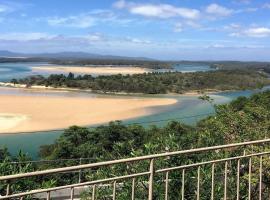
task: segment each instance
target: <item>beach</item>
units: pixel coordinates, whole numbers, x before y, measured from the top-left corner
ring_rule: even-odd
[[[84,126],[98,124],[116,120],[123,120],[152,114],[150,107],[170,105],[176,103],[178,100],[167,98],[146,98],[134,97],[130,98],[120,97],[85,97],[49,96],[37,96],[39,95],[32,96],[0,95],[0,133],[7,133],[26,132],[50,130],[67,128],[70,126],[75,125]]]
[[[122,75],[131,74],[139,74],[151,72],[153,71],[150,69],[143,68],[137,67],[113,67],[105,66],[107,67],[101,66],[56,66],[58,65],[54,66],[49,65],[51,66],[37,66],[31,67],[33,72],[37,72],[56,73],[67,73],[71,72],[77,74],[91,74],[96,75],[94,74],[101,75],[107,75],[124,74]]]

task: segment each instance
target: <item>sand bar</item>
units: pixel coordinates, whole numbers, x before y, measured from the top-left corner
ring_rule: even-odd
[[[71,72],[77,74],[86,74],[107,75],[124,74],[122,75],[129,74],[140,74],[145,73],[153,71],[152,70],[144,68],[136,67],[106,67],[100,66],[102,67],[84,66],[34,66],[36,67],[32,67],[32,71],[37,72],[44,71],[42,72],[51,73],[67,73]]]
[[[78,125],[83,126],[109,122],[115,120],[122,120],[151,114],[151,112],[148,108],[154,106],[162,106],[176,103],[178,100],[167,98],[128,98],[100,97],[102,98],[80,97],[42,96],[27,96],[5,95],[0,95],[0,133],[9,133],[24,132],[48,130],[59,129],[66,128],[73,125]]]

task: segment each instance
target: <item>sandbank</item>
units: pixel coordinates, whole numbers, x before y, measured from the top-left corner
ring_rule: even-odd
[[[103,75],[107,75],[124,74],[122,75],[129,74],[139,74],[151,72],[152,70],[144,68],[136,67],[107,67],[99,66],[101,67],[85,66],[59,66],[55,65],[57,66],[36,66],[32,67],[32,71],[37,72],[44,71],[42,72],[53,73],[67,73],[71,72],[77,74],[84,74]]]
[[[0,95],[0,133],[7,133],[26,132],[50,130],[66,128],[73,125],[85,126],[103,123],[116,120],[123,120],[152,114],[153,110],[148,108],[155,106],[163,106],[173,104],[177,102],[177,99],[163,98],[146,98],[134,97],[130,98],[116,97],[102,97],[98,98],[90,97],[72,97],[50,96],[27,96],[5,95]]]

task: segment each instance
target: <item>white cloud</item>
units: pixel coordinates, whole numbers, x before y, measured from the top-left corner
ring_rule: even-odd
[[[93,17],[86,15],[81,15],[79,16],[58,17],[55,17],[48,19],[48,24],[52,26],[63,26],[68,27],[83,28],[87,28],[92,26],[95,25],[95,20]]]
[[[209,5],[206,8],[206,13],[212,15],[219,17],[225,17],[231,15],[233,12],[233,10],[219,5],[214,3]]]
[[[183,24],[182,23],[179,23],[175,24],[174,28],[174,32],[182,32],[183,30]]]
[[[248,29],[244,32],[247,36],[252,37],[260,37],[258,38],[265,37],[270,37],[270,28],[263,27],[260,27],[256,28],[252,28]]]
[[[134,20],[125,18],[121,18],[121,16],[117,15],[111,11],[107,10],[93,10],[86,13],[82,13],[77,15],[73,15],[62,17],[55,16],[53,17],[45,18],[45,19],[49,25],[54,26],[58,26],[76,28],[88,28],[97,25],[101,23],[106,23],[106,25],[113,24],[118,24],[124,26],[134,22]],[[43,19],[36,19],[39,21],[44,21],[44,17]]]
[[[0,4],[0,13],[10,12],[12,10],[9,6],[2,4]]]
[[[126,4],[125,0],[120,0],[116,2],[112,5],[116,8],[121,9],[125,7],[126,5]]]
[[[38,39],[52,38],[55,36],[47,34],[46,33],[34,32],[30,32],[28,33],[4,33],[0,34],[0,40],[10,40],[23,41],[40,40]]]
[[[124,42],[132,43],[139,44],[151,44],[152,42],[148,40],[136,38],[128,37],[127,36],[124,40]],[[121,39],[118,40],[121,41]]]
[[[121,0],[114,3],[114,7],[120,9],[127,9],[130,13],[147,17],[161,18],[165,18],[180,17],[187,19],[197,19],[200,15],[200,11],[196,9],[185,8],[181,7],[176,7],[172,5],[168,4],[139,4],[131,2],[127,2],[123,0]]]
[[[270,9],[270,3],[265,3],[263,6],[263,8],[268,9]]]
[[[230,36],[235,37],[244,37],[242,36],[250,37],[259,38],[270,37],[270,28],[264,27],[252,27],[250,28],[245,29],[243,28],[236,28],[238,29],[231,33],[230,32]]]

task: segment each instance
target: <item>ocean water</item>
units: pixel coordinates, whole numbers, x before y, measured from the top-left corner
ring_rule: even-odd
[[[173,95],[156,95],[155,97],[166,98],[170,97],[179,100],[176,104],[160,107],[155,107],[149,108],[152,113],[151,115],[123,121],[126,124],[134,124],[132,123],[140,124],[146,127],[152,125],[162,126],[171,120],[176,120],[188,124],[193,125],[204,117],[213,114],[214,108],[210,104],[199,99],[195,96]],[[40,146],[50,144],[52,144],[64,131],[50,131],[46,132],[42,132],[38,132],[18,134],[0,134],[0,147],[7,147],[13,156],[15,155],[21,150],[35,159],[38,159],[38,154]],[[38,63],[33,63],[29,64],[25,63],[15,63],[11,64],[0,64],[0,80],[7,80],[11,78],[20,78],[26,75],[31,75],[31,66],[34,66]],[[81,96],[86,96],[95,98],[100,96],[105,97],[118,97],[118,95],[101,95],[84,92],[51,92],[47,91],[46,93],[19,89],[0,89],[0,94],[19,95],[42,95]],[[249,96],[261,90],[248,90],[244,91],[228,92],[218,93],[210,96],[214,99],[214,104],[220,104],[227,103],[240,96]],[[207,66],[196,66],[197,70],[207,70]],[[189,68],[187,66],[183,66],[182,70]],[[143,97],[154,97],[149,95],[143,95]],[[266,87],[262,89],[265,90],[270,89],[270,87]],[[134,96],[130,96],[126,98],[131,98]],[[180,66],[178,70],[182,69]]]

